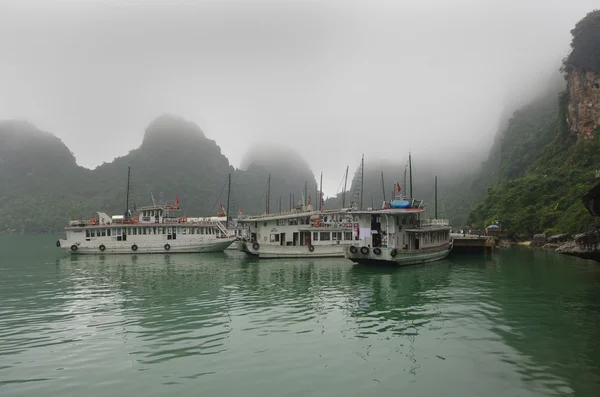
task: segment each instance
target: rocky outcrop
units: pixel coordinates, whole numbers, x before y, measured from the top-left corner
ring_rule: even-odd
[[[533,248],[543,247],[547,242],[546,235],[544,234],[535,234],[533,237],[532,241],[529,246]]]
[[[600,182],[591,189],[584,194],[582,198],[582,201],[585,207],[592,216],[600,216]],[[600,171],[596,172],[600,175]]]
[[[600,128],[600,73],[578,69],[574,69],[570,74],[568,80],[568,84],[569,102],[567,108],[567,120],[571,133],[577,136],[578,139],[590,139],[594,136],[596,128]]]
[[[567,242],[559,246],[556,250],[557,253],[574,256],[586,259],[591,259],[600,262],[600,229],[596,229],[596,230],[576,235],[573,240]]]

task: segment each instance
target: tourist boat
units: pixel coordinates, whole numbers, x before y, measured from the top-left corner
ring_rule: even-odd
[[[189,218],[179,215],[180,208],[177,200],[174,206],[168,205],[153,205],[140,208],[139,215],[131,217],[122,215],[110,216],[102,212],[95,212],[90,220],[82,221],[71,221],[69,225],[65,227],[66,237],[57,241],[57,247],[67,250],[75,254],[117,254],[140,253],[187,253],[216,252],[225,250],[235,239],[220,221],[210,218]]]
[[[400,184],[394,183],[394,198],[388,203],[384,203],[383,208],[378,210],[355,211],[349,212],[358,223],[358,242],[345,248],[345,257],[356,263],[389,263],[403,265],[419,264],[440,260],[446,257],[452,249],[453,245],[450,235],[451,228],[448,220],[440,219],[427,220],[421,218],[425,211],[423,201],[419,201],[400,196],[401,188]],[[437,218],[437,175],[436,178],[436,200],[435,218]],[[412,197],[412,172],[411,170],[410,194]]]
[[[347,212],[352,209],[315,211],[309,203],[306,205],[297,207],[286,213],[268,214],[248,217],[237,221],[247,230],[249,238],[241,243],[241,250],[250,256],[261,258],[300,258],[323,257],[344,257],[344,248],[352,243],[356,237],[353,232],[352,216]]]
[[[181,210],[178,198],[173,205],[158,205],[153,201],[152,205],[140,208],[138,215],[133,216],[129,208],[129,177],[128,175],[127,208],[123,215],[110,216],[103,212],[97,212],[88,220],[72,220],[65,228],[66,238],[57,240],[56,246],[75,254],[122,254],[145,253],[192,253],[224,251],[235,239],[218,217],[196,218],[185,217],[180,215]]]
[[[448,220],[435,219],[431,220],[425,220],[420,217],[425,211],[420,204],[405,200],[395,200],[391,202],[391,207],[379,210],[355,211],[351,212],[352,216],[358,219],[358,242],[345,248],[345,257],[356,263],[395,263],[401,265],[417,264],[441,260],[449,254],[452,248],[452,242],[450,238],[450,228]],[[397,205],[407,205],[398,209]]]

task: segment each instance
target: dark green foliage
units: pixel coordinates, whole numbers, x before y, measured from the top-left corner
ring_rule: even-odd
[[[600,162],[600,139],[597,137],[590,141],[582,140],[569,147],[565,146],[563,141],[559,139],[546,147],[542,154],[525,177],[503,183],[497,187],[489,190],[484,201],[470,213],[468,222],[482,228],[495,220],[500,220],[503,226],[511,232],[524,237],[543,232],[550,234],[562,232],[574,233],[583,231],[596,224],[595,220],[587,211],[581,201],[581,196],[593,185],[594,171]]]
[[[200,216],[215,215],[220,210],[219,199],[226,205],[227,192],[226,183],[228,173],[232,173],[231,215],[237,215],[237,209],[242,208],[245,213],[261,213],[265,206],[265,189],[269,172],[272,172],[271,212],[278,210],[279,196],[283,195],[283,210],[288,208],[290,191],[298,201],[306,179],[314,190],[314,177],[305,164],[289,163],[275,165],[270,169],[252,165],[246,171],[234,170],[215,142],[206,138],[197,126],[180,118],[162,115],[148,126],[141,147],[91,171],[77,165],[73,156],[61,140],[51,134],[40,131],[32,125],[20,122],[0,122],[0,233],[9,230],[32,232],[52,232],[60,230],[70,218],[87,219],[97,210],[113,214],[123,214],[126,204],[127,166],[131,164],[132,187],[130,201],[130,208],[151,204],[151,192],[159,203],[172,203],[177,196],[186,216]]]
[[[568,75],[575,69],[582,69],[588,71],[600,72],[600,10],[596,10],[587,14],[583,19],[578,22],[573,30],[571,30],[572,38],[571,46],[572,51],[568,57],[563,61],[563,71]]]

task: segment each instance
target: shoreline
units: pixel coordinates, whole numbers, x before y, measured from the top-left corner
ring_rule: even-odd
[[[529,246],[531,243],[531,241],[523,241],[518,243],[517,244],[517,245],[524,246]]]

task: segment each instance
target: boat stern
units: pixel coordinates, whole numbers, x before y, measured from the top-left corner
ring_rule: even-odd
[[[244,252],[245,253],[249,256],[258,257],[259,255],[259,247],[260,249],[259,243],[255,242],[249,242],[243,241],[240,247],[240,251]]]

